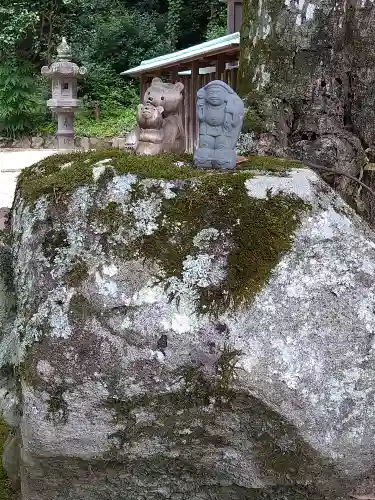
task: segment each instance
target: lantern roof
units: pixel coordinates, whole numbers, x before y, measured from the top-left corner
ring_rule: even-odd
[[[62,41],[57,48],[57,59],[49,66],[43,66],[41,70],[42,75],[50,78],[54,76],[70,77],[74,77],[78,78],[84,75],[87,71],[85,67],[80,67],[75,63],[71,62],[71,49],[67,42],[65,37],[62,37]]]

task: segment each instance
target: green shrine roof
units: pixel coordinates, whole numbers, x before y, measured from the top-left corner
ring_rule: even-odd
[[[199,57],[217,53],[227,48],[238,46],[240,42],[240,33],[236,32],[216,39],[193,46],[183,50],[177,51],[151,59],[142,61],[140,65],[122,72],[121,75],[137,76],[143,73],[161,68],[174,66],[179,63],[191,61]]]

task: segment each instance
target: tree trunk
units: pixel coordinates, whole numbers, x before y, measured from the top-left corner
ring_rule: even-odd
[[[244,17],[240,71],[240,92],[247,102],[245,121],[245,131],[254,132],[254,153],[292,156],[335,168],[357,176],[367,160],[366,151],[370,155],[375,148],[375,44],[375,4],[369,0],[244,0]],[[348,181],[341,176],[339,188],[344,189]]]

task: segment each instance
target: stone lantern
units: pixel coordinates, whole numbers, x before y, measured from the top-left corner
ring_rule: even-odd
[[[57,116],[58,125],[57,129],[58,145],[59,149],[66,149],[70,150],[74,149],[74,118],[76,110],[81,104],[77,97],[77,80],[86,73],[86,68],[82,67],[78,67],[75,63],[71,62],[71,51],[64,36],[61,43],[57,49],[57,60],[50,66],[44,66],[41,70],[41,74],[52,80],[52,98],[47,101],[47,105]]]

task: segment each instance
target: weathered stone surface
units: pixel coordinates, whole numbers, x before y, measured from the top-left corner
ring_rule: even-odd
[[[81,137],[79,141],[79,147],[85,151],[89,151],[90,149],[90,138],[86,137]]]
[[[6,138],[0,138],[0,147],[7,148],[16,148],[29,149],[30,147],[34,149],[58,149],[58,139],[54,134],[41,137],[26,137],[12,141],[12,139]],[[75,137],[74,144],[76,149],[81,149],[88,151],[91,149],[108,149],[112,147],[117,148],[119,147],[119,140],[121,145],[121,149],[124,149],[125,141],[124,137],[107,138],[89,137]]]
[[[100,139],[96,138],[89,138],[89,143],[90,145],[89,149],[95,149],[100,148],[101,144],[102,146],[102,141]]]
[[[0,231],[3,231],[8,228],[9,224],[8,223],[9,219],[10,209],[6,207],[2,207],[1,209],[0,207]]]
[[[127,145],[126,138],[124,137],[120,137],[118,138],[117,139],[117,146],[113,146],[121,149],[126,149]]]
[[[235,168],[236,164],[236,156],[235,147],[242,128],[244,112],[244,106],[243,102],[228,84],[219,80],[215,80],[210,82],[198,91],[197,96],[197,115],[199,122],[199,144],[194,156],[195,165],[199,168],[214,168],[226,170],[231,170]]]
[[[58,145],[58,140],[56,136],[47,136],[45,139],[44,148],[47,149],[57,149]]]
[[[259,153],[293,156],[331,166],[356,176],[366,161],[365,148],[374,149],[375,131],[374,90],[375,70],[373,45],[375,41],[375,32],[371,28],[375,15],[375,6],[373,2],[356,0],[349,2],[338,2],[334,0],[312,0],[308,2],[293,2],[281,0],[251,0],[244,4],[243,48],[240,67],[241,93],[248,103],[245,121],[248,130],[258,134],[252,150]],[[344,190],[349,180],[342,176],[338,187]]]
[[[258,173],[253,170],[213,174],[187,168],[187,160],[129,155],[108,157],[90,153],[86,162],[68,164],[66,155],[46,173],[48,161],[22,174],[12,220],[12,248],[17,305],[16,321],[0,343],[0,367],[14,365],[22,383],[10,393],[19,398],[21,444],[21,481],[24,500],[164,499],[189,500],[264,498],[343,498],[374,466],[375,409],[374,328],[375,235],[350,208],[310,170],[302,168],[281,172],[292,165],[259,158],[245,168],[263,164],[278,172]],[[11,387],[18,378],[5,371],[3,383]]]
[[[98,142],[97,141],[96,149],[107,149],[111,148],[112,143],[112,139],[108,137],[101,139],[95,138]]]
[[[36,148],[38,149],[43,147],[45,142],[43,137],[38,136],[36,137],[32,137],[31,142],[31,146],[32,148]]]
[[[134,150],[139,154],[145,154],[154,155],[163,152],[184,152],[185,148],[185,134],[181,116],[181,107],[183,100],[184,83],[180,82],[172,83],[167,83],[158,77],[154,77],[150,85],[146,90],[143,97],[142,102],[137,109],[137,125],[134,130],[126,134],[124,144],[120,138],[121,144],[120,149]]]
[[[12,142],[12,140],[6,137],[0,137],[0,148],[6,148],[10,146]]]
[[[13,147],[15,148],[28,149],[31,147],[31,138],[27,137],[22,138],[18,139],[17,139],[13,141],[12,146]]]

